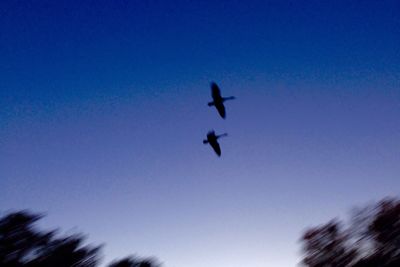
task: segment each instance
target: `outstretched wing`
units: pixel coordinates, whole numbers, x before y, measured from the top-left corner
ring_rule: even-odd
[[[218,85],[214,82],[211,83],[212,98],[215,99],[220,99],[221,97],[220,89],[219,89]]]
[[[215,105],[216,108],[221,117],[225,119],[226,115],[226,113],[225,108],[223,103],[218,103],[220,104]]]
[[[217,155],[220,156],[221,156],[221,151],[220,146],[218,142],[210,142],[210,144],[214,150]]]

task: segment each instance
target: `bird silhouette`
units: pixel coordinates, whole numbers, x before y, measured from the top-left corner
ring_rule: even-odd
[[[225,119],[226,115],[225,107],[223,103],[227,100],[232,100],[236,98],[234,96],[228,97],[222,97],[221,94],[220,90],[218,86],[215,82],[211,82],[211,90],[213,101],[208,103],[208,106],[215,106],[217,110],[221,117]]]
[[[217,140],[221,137],[223,137],[227,136],[227,133],[225,133],[220,135],[216,135],[214,130],[207,132],[207,139],[205,140],[203,140],[203,144],[210,144],[213,149],[218,156],[221,156],[221,149],[219,144]]]

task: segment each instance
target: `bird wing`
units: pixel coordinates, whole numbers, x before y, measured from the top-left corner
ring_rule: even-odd
[[[220,156],[221,156],[221,151],[219,143],[215,141],[216,142],[210,142],[210,144],[214,150],[217,155]]]
[[[216,107],[216,108],[221,117],[224,118],[226,117],[226,113],[224,105],[221,103],[214,106]]]
[[[222,97],[221,96],[220,90],[217,84],[213,82],[214,83],[211,83],[212,98],[214,99],[218,99]]]

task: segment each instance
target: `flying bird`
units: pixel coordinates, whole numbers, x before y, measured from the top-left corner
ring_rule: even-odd
[[[208,106],[215,106],[217,110],[221,117],[225,119],[226,115],[225,107],[223,103],[227,100],[232,100],[236,98],[234,96],[228,97],[222,97],[221,94],[220,90],[218,86],[215,82],[211,82],[211,90],[213,101],[208,103]]]
[[[214,131],[214,130],[207,132],[207,139],[205,140],[203,140],[203,144],[210,144],[213,149],[218,156],[221,156],[221,151],[220,146],[217,140],[221,137],[223,137],[227,136],[227,133],[222,134],[220,135],[216,135]]]

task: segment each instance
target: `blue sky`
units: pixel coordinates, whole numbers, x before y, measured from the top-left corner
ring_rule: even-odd
[[[203,267],[211,264],[223,266],[294,266],[301,260],[299,238],[306,227],[324,222],[337,216],[345,216],[353,205],[361,205],[390,195],[399,196],[400,152],[400,22],[398,1],[353,1],[207,1],[87,1],[78,4],[67,1],[3,1],[0,5],[0,212],[25,208],[47,213],[42,226],[87,233],[93,243],[104,243],[105,262],[134,253],[145,256],[154,255],[170,267]],[[227,119],[223,121],[207,103],[210,99],[209,84],[216,80],[225,95],[234,95],[238,100],[227,102]],[[222,157],[218,158],[202,141],[209,129],[229,133],[229,137],[221,139]]]

